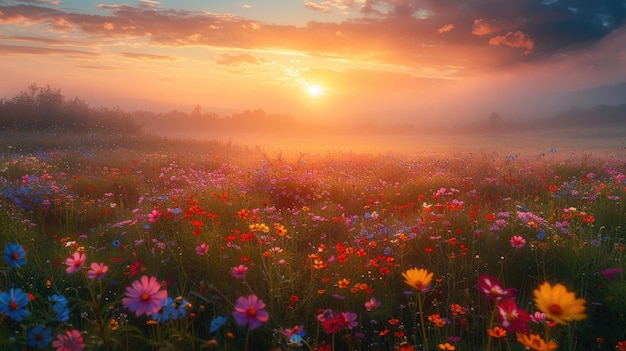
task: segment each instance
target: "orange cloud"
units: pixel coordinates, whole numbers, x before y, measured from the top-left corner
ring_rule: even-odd
[[[489,44],[495,46],[504,45],[516,48],[525,48],[526,50],[524,54],[529,54],[533,52],[535,46],[535,42],[530,36],[520,30],[515,32],[509,32],[505,35],[497,36],[489,40]]]
[[[216,64],[220,65],[229,66],[239,66],[244,64],[253,65],[257,65],[265,62],[265,60],[259,59],[251,55],[247,54],[234,55],[224,54],[220,58],[216,60]]]
[[[145,61],[149,60],[150,61],[174,61],[178,60],[175,57],[163,55],[144,54],[136,53],[123,52],[118,54],[127,58],[135,59]]]
[[[441,33],[448,32],[455,28],[456,27],[452,24],[447,24],[438,29],[438,32]]]
[[[472,29],[472,34],[479,36],[489,35],[494,33],[512,29],[514,27],[510,24],[504,23],[496,21],[491,21],[487,22],[486,20],[482,19],[475,19]]]

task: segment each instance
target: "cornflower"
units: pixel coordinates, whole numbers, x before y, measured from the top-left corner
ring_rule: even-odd
[[[9,242],[5,247],[4,252],[4,258],[8,265],[12,268],[18,268],[26,264],[25,255],[26,257],[26,251],[21,244]]]
[[[11,288],[11,290],[0,293],[0,314],[7,315],[16,321],[22,321],[22,319],[27,317],[31,315],[31,312],[25,309],[29,301],[28,295],[23,292],[20,288]]]

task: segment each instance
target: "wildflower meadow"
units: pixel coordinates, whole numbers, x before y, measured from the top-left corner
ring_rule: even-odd
[[[315,152],[271,152],[258,147],[222,142],[108,134],[47,135],[41,132],[5,133],[0,146],[0,247],[0,349],[5,350],[325,350],[626,350],[626,215],[623,208],[626,189],[626,149],[592,152],[563,149],[557,145],[516,152],[493,147],[478,151],[399,153]]]

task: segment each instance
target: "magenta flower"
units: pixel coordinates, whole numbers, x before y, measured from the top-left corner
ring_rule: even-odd
[[[160,216],[160,212],[159,211],[155,209],[156,210],[152,210],[148,215],[148,219],[150,223],[153,223],[157,221]]]
[[[345,326],[346,326],[349,321],[342,313],[337,314],[333,314],[330,318],[326,318],[321,324],[324,330],[328,334],[334,334],[338,332]]]
[[[238,265],[240,266],[233,267],[231,270],[231,275],[236,278],[240,279],[244,278],[247,274],[249,269],[247,266],[243,265]]]
[[[66,259],[65,263],[68,267],[67,266],[66,271],[68,274],[72,274],[78,271],[80,271],[85,263],[86,259],[86,255],[82,253],[78,252],[74,252],[71,256]]]
[[[253,330],[261,326],[265,322],[269,321],[269,316],[265,309],[265,303],[255,295],[250,295],[247,297],[239,297],[236,303],[233,315],[237,324],[241,326],[248,325],[248,330]]]
[[[616,275],[623,273],[623,269],[621,268],[608,268],[601,271],[602,276],[607,280],[612,280],[614,279]]]
[[[126,296],[122,300],[123,305],[138,316],[145,314],[149,316],[157,312],[161,309],[163,300],[167,298],[167,290],[160,290],[161,286],[155,277],[142,276],[139,280],[134,281],[131,285],[126,288]]]
[[[500,281],[486,274],[484,274],[479,277],[479,282],[478,287],[481,292],[491,300],[500,300],[507,297],[511,297],[515,296],[517,291],[514,289],[504,289]]]
[[[530,328],[526,324],[531,321],[531,317],[525,310],[518,308],[517,304],[511,298],[505,298],[507,299],[500,300],[497,305],[497,312],[500,325],[509,332],[515,333],[519,332],[522,333],[526,333],[530,332]]]
[[[344,317],[347,329],[352,329],[358,326],[358,316],[356,313],[350,312],[343,312],[340,314]]]
[[[381,302],[379,301],[374,297],[373,297],[366,301],[364,305],[366,310],[368,311],[372,311],[372,310],[381,306]]]
[[[538,324],[542,322],[546,319],[546,314],[538,311],[531,315],[530,314],[531,321]]]
[[[522,236],[516,235],[514,236],[512,236],[510,240],[511,246],[514,248],[521,248],[526,245],[526,241]]]
[[[102,280],[104,276],[107,272],[109,267],[105,265],[103,264],[105,263],[92,263],[90,267],[90,269],[87,274],[88,278],[93,280],[94,279]]]
[[[208,253],[210,247],[206,243],[202,243],[196,247],[196,254],[199,255],[204,255]]]
[[[68,330],[64,333],[60,333],[56,335],[56,339],[52,342],[52,346],[58,351],[80,351],[85,348],[85,344],[83,338],[81,334],[78,330],[72,329],[74,330]]]

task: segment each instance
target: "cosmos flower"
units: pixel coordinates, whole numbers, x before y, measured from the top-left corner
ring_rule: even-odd
[[[78,252],[74,252],[71,256],[66,259],[65,263],[68,267],[67,266],[66,271],[68,274],[72,274],[81,270],[85,263],[86,259],[86,255],[83,253]]]
[[[231,269],[231,275],[236,278],[241,279],[245,278],[247,274],[249,269],[247,266],[243,265],[238,265],[240,266],[236,266]]]
[[[405,283],[409,285],[417,290],[421,292],[425,292],[429,290],[431,281],[434,274],[424,269],[411,268],[401,274],[405,279]]]
[[[28,295],[24,293],[21,289],[17,288],[11,288],[10,290],[0,293],[0,313],[6,315],[10,317],[16,321],[22,321],[22,319],[27,317],[31,315],[30,311],[25,309],[29,301]]]
[[[526,242],[526,241],[522,236],[516,235],[514,236],[512,236],[510,240],[511,246],[514,248],[521,248],[525,246]]]
[[[138,316],[143,315],[141,314],[151,315],[159,311],[162,306],[163,300],[167,299],[167,291],[161,289],[161,285],[155,277],[142,276],[139,280],[134,281],[131,285],[126,288],[126,296],[122,300],[123,305]]]
[[[52,331],[52,326],[45,327],[41,324],[37,324],[37,325],[28,329],[27,334],[27,346],[32,347],[36,347],[40,349],[46,348],[53,338]]]
[[[537,351],[551,351],[557,349],[558,346],[556,342],[552,341],[546,343],[539,335],[535,334],[530,334],[528,335],[520,333],[517,333],[517,338],[518,342],[531,349]]]
[[[500,300],[508,297],[512,297],[516,295],[516,290],[511,288],[512,289],[504,289],[500,281],[486,274],[484,274],[479,277],[479,282],[478,287],[481,292],[491,300]]]
[[[12,268],[18,268],[26,264],[25,255],[26,257],[26,251],[21,244],[9,242],[5,247],[4,252],[4,258],[8,265]]]
[[[519,308],[515,302],[509,298],[501,300],[500,299],[497,305],[497,313],[500,325],[509,332],[520,332],[525,333],[530,332],[530,328],[526,324],[531,321],[530,315],[524,310]]]
[[[85,348],[85,344],[83,338],[81,334],[78,330],[72,329],[74,330],[68,330],[64,333],[57,334],[56,339],[52,342],[52,346],[58,351],[80,351]]]
[[[236,303],[233,315],[237,324],[241,326],[248,325],[248,329],[252,330],[256,329],[269,320],[269,316],[265,309],[265,303],[255,295],[250,295],[247,297],[240,296]]]
[[[107,272],[108,270],[108,266],[104,265],[104,263],[92,263],[90,267],[90,269],[87,273],[88,278],[93,280],[94,279],[102,280],[104,276]]]
[[[546,317],[560,324],[564,325],[571,321],[582,320],[586,318],[585,309],[586,299],[577,299],[574,293],[567,290],[565,286],[561,284],[557,284],[553,286],[549,282],[544,282],[538,289],[534,290],[534,300],[537,307],[541,312],[545,313]]]

